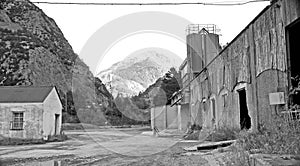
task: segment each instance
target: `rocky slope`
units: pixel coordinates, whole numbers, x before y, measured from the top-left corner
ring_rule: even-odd
[[[99,73],[98,76],[102,81],[111,85],[113,95],[115,98],[118,94],[122,94],[124,96],[131,96],[136,95],[140,92],[145,90],[149,86],[155,82],[158,78],[162,76],[172,67],[178,68],[182,61],[179,57],[175,55],[161,49],[153,48],[149,48],[134,53],[123,60],[113,65],[109,68]]]
[[[113,120],[117,121],[121,116],[114,103],[110,102],[112,97],[100,80],[94,77],[82,60],[73,52],[72,48],[57,25],[54,20],[45,15],[39,8],[27,0],[0,0],[0,86],[32,86],[55,85],[58,89],[64,107],[63,114],[64,121],[74,121],[91,122],[97,124],[102,124],[109,120]]]
[[[176,68],[171,68],[165,75],[156,80],[154,84],[150,85],[146,90],[142,92],[137,95],[130,97],[123,96],[119,94],[115,99],[115,102],[119,110],[125,115],[131,119],[142,122],[146,123],[150,123],[150,108],[154,106],[170,105],[170,99],[174,92],[178,91],[182,86],[180,74],[174,69]]]

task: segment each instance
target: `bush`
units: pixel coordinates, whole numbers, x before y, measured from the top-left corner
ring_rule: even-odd
[[[212,132],[206,139],[206,141],[211,141],[216,142],[220,141],[233,140],[237,138],[236,136],[238,132],[239,131],[235,129],[223,128],[221,129],[219,129]]]
[[[249,133],[244,131],[239,133],[239,141],[245,150],[250,151],[257,150],[262,153],[275,154],[293,154],[297,155],[300,154],[300,143],[299,139],[300,133],[300,125],[298,121],[289,121],[282,117],[276,117],[269,128],[261,128],[258,133]]]
[[[0,140],[0,144],[1,146],[14,145],[22,145],[37,144],[42,144],[47,143],[42,139],[28,139],[12,138],[4,138]]]
[[[188,128],[187,133],[182,137],[186,140],[199,140],[199,136],[200,132],[202,129],[202,127],[198,125],[194,124],[193,125],[189,125]]]
[[[61,135],[48,136],[48,138],[47,142],[60,142],[64,141],[68,139],[67,135],[66,135],[63,133],[59,134]]]
[[[193,133],[186,134],[183,138],[186,140],[199,140],[199,138],[200,130],[196,131],[191,132]]]
[[[226,166],[250,166],[250,156],[248,152],[244,150],[241,146],[237,144],[236,146],[231,146],[231,152],[226,155],[224,161]]]

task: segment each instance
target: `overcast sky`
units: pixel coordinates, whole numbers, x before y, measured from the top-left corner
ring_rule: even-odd
[[[94,6],[72,5],[63,5],[35,4],[39,7],[50,17],[54,19],[75,51],[90,67],[94,74],[108,67],[112,64],[121,60],[132,53],[143,48],[152,47],[158,47],[166,49],[174,53],[184,59],[186,56],[186,48],[184,38],[176,37],[176,34],[165,32],[156,32],[155,29],[147,29],[142,33],[139,31],[138,33],[132,32],[126,35],[120,36],[109,44],[101,44],[101,40],[108,41],[108,37],[99,38],[99,49],[103,46],[102,50],[92,55],[86,55],[87,44],[90,39],[96,32],[100,34],[103,33],[102,28],[114,21],[119,20],[123,17],[130,14],[142,12],[162,12],[185,19],[194,24],[216,24],[221,31],[220,42],[223,45],[230,41],[261,11],[270,3],[268,2],[257,2],[239,6],[219,6],[197,5],[160,6]],[[33,2],[39,1],[58,2],[147,2],[187,2],[186,0],[135,0],[105,0],[41,0],[30,0]],[[189,2],[244,2],[248,0],[234,0],[190,0]],[[184,34],[187,25],[178,24],[178,26],[173,22],[170,28],[175,27],[180,30],[182,29],[182,34]],[[112,28],[108,33],[114,34],[122,28],[122,26]],[[156,18],[152,18],[147,20],[154,23]],[[131,22],[127,24],[140,24],[137,22]]]

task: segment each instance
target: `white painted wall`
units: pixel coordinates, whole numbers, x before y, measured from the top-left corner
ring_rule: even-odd
[[[50,135],[55,135],[60,133],[61,132],[62,116],[62,105],[60,101],[59,97],[54,87],[52,90],[46,98],[43,103],[44,112],[43,113],[43,134],[44,138],[46,138]],[[57,133],[55,133],[55,114],[59,114],[58,124]]]
[[[33,139],[41,139],[43,130],[42,131],[43,113],[43,104],[41,103],[0,103],[0,135],[11,138]],[[24,125],[23,130],[11,130],[11,122],[13,119],[13,112],[23,112],[24,116],[23,120],[24,122],[23,127]]]

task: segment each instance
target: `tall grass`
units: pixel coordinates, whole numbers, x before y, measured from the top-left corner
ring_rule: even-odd
[[[267,127],[262,127],[258,133],[251,133],[243,131],[239,133],[238,137],[241,144],[245,150],[250,151],[260,151],[261,153],[276,154],[289,154],[300,155],[300,122],[296,120],[289,120],[281,116],[277,116],[277,117],[273,119],[271,124]]]

